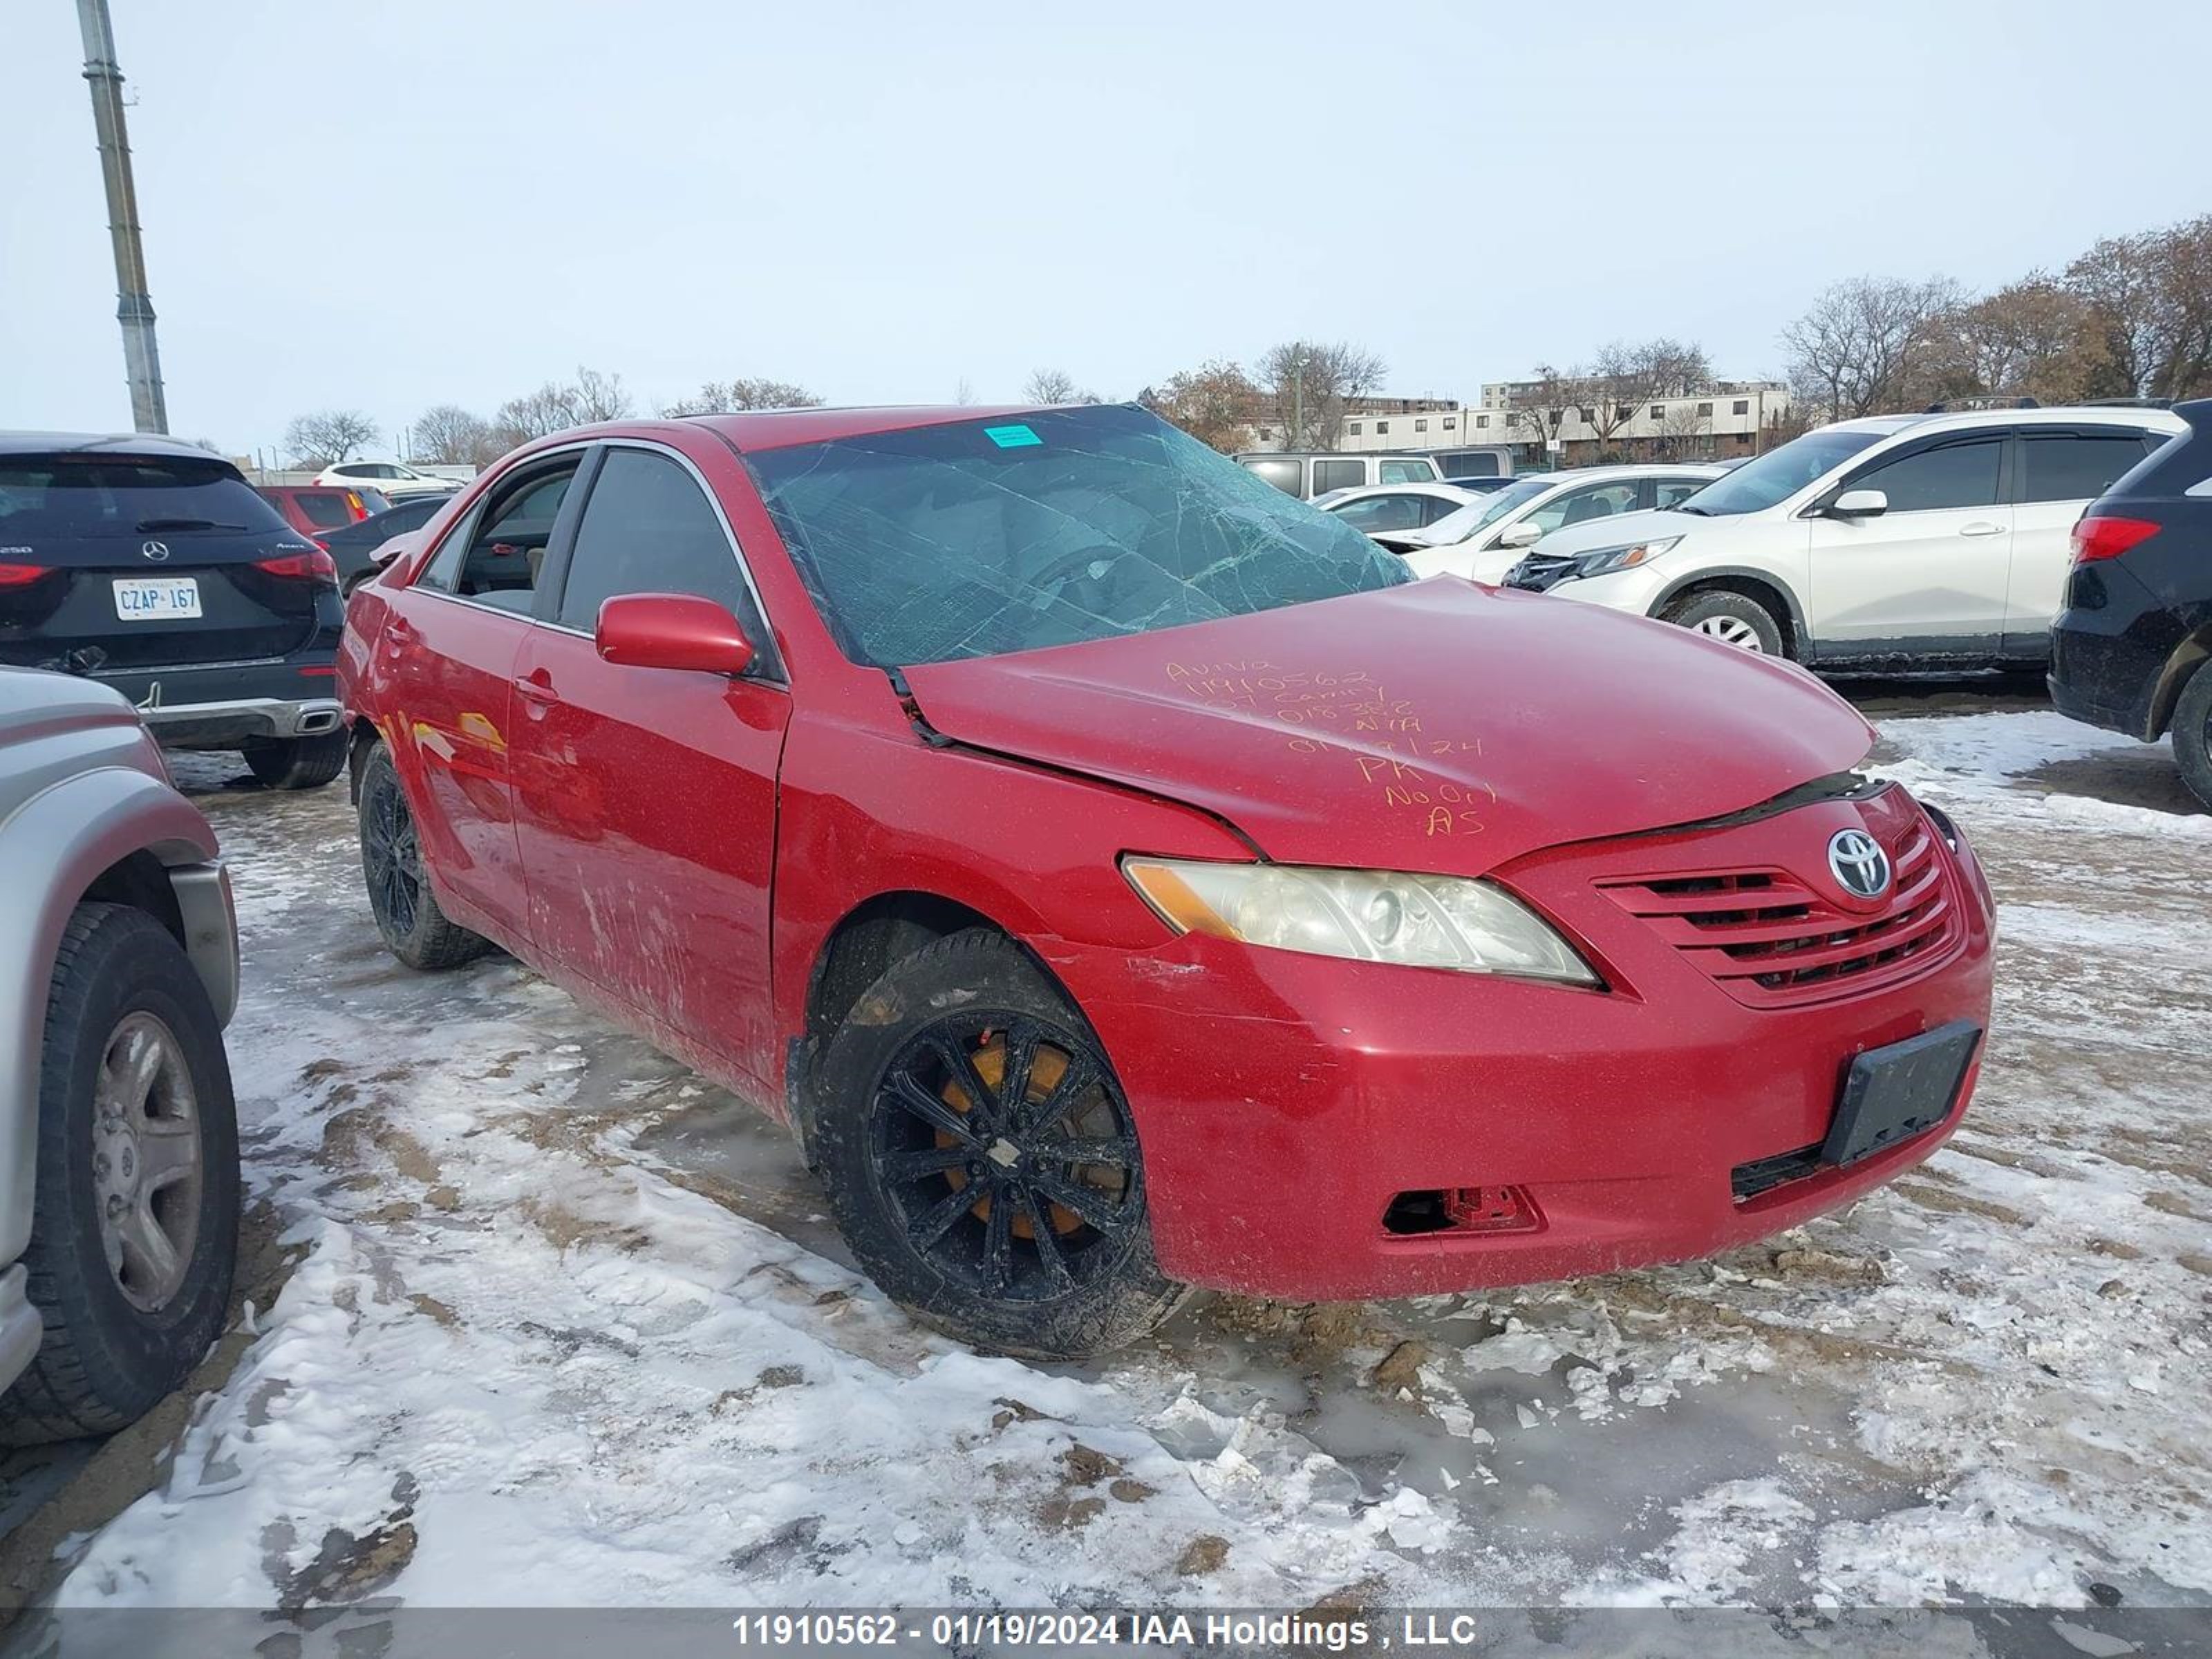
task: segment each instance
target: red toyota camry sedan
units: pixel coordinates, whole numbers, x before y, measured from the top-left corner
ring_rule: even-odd
[[[534,442],[483,476],[351,602],[340,664],[368,896],[389,947],[416,968],[453,966],[495,944],[796,1128],[854,1255],[917,1317],[994,1349],[1073,1357],[1146,1332],[1194,1285],[1300,1299],[1385,1297],[1557,1278],[1713,1252],[1840,1206],[1929,1155],[1966,1109],[1990,1012],[1993,904],[1972,852],[1945,817],[1861,771],[1872,732],[1803,671],[1638,618],[1443,577],[1416,583],[1390,555],[1135,407],[811,410],[605,425]]]

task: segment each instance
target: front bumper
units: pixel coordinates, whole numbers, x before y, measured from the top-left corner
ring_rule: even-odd
[[[1642,616],[1652,615],[1668,584],[1668,574],[1654,562],[1600,576],[1565,580],[1543,590],[1550,597],[1572,599]]]
[[[1157,1250],[1164,1270],[1185,1281],[1249,1294],[1331,1299],[1419,1294],[1556,1279],[1702,1255],[1778,1231],[1850,1200],[1928,1156],[1958,1123],[1974,1073],[1943,1125],[1847,1169],[1806,1164],[1792,1177],[1739,1199],[1741,1171],[1816,1147],[1826,1135],[1854,1055],[1962,1018],[1987,1030],[1990,1003],[1992,921],[1978,874],[1938,847],[1959,918],[1955,937],[1908,978],[1786,1007],[1747,1007],[1592,886],[1624,859],[1775,865],[1826,839],[1854,808],[1834,802],[1747,825],[1537,854],[1498,875],[1577,939],[1607,981],[1604,992],[1255,950],[1191,935],[1147,954],[1097,951],[1055,963],[1112,1055],[1138,1121]],[[1390,1233],[1382,1218],[1402,1192],[1521,1187],[1541,1216],[1528,1231]]]
[[[179,749],[229,749],[253,741],[314,736],[338,730],[342,715],[332,666],[327,655],[263,663],[183,667],[94,676],[119,691],[135,704],[149,729],[164,746]]]

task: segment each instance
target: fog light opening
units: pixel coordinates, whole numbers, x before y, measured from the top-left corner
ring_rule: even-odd
[[[1386,1209],[1383,1223],[1386,1232],[1400,1237],[1440,1233],[1502,1233],[1533,1231],[1540,1225],[1540,1214],[1526,1188],[1517,1186],[1488,1186],[1440,1189],[1417,1189],[1399,1193]]]

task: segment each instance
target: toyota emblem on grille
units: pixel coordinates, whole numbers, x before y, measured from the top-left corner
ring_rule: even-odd
[[[166,544],[158,540],[149,540],[142,544],[141,553],[147,560],[157,562],[165,562],[170,557],[170,550]]]
[[[1827,856],[1831,872],[1845,892],[1863,899],[1878,898],[1890,887],[1893,872],[1887,854],[1872,836],[1862,830],[1851,829],[1837,833],[1828,843]]]

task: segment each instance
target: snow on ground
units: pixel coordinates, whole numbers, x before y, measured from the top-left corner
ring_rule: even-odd
[[[2208,1292],[2212,1291],[2212,1166],[2203,1072],[2212,1016],[2201,977],[2212,873],[2205,819],[2084,793],[2164,758],[2041,712],[1899,720],[1888,730],[1885,768],[1951,810],[1981,849],[2004,907],[1999,1014],[1975,1112],[1950,1148],[1853,1211],[1717,1261],[1481,1296],[1317,1310],[1216,1298],[1182,1314],[1158,1342],[1085,1369],[979,1357],[915,1328],[849,1268],[791,1147],[721,1096],[505,960],[441,977],[408,975],[381,952],[361,894],[343,790],[285,799],[218,785],[228,766],[194,763],[238,878],[249,994],[230,1038],[254,1191],[279,1208],[301,1259],[237,1373],[202,1407],[152,1492],[88,1540],[58,1589],[61,1604],[301,1607],[387,1593],[415,1605],[1157,1601],[1301,1605],[1345,1589],[1376,1602],[1920,1604],[1990,1599],[2082,1607],[2095,1583],[2139,1604],[2212,1603]]]

